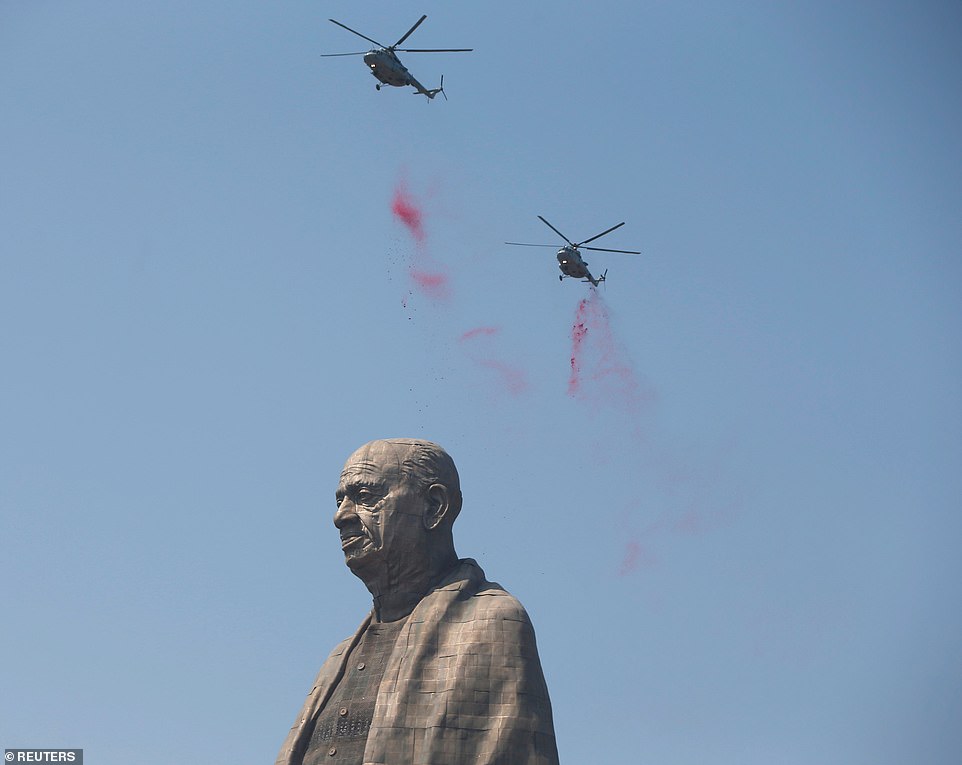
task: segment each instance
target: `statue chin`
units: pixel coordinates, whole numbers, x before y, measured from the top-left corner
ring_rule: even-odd
[[[365,548],[352,553],[346,553],[345,558],[345,562],[351,572],[366,582],[369,580],[376,580],[384,568],[382,556],[377,554],[380,551],[366,545]]]

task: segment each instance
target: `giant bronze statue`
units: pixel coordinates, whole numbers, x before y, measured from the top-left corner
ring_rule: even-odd
[[[375,765],[556,765],[558,760],[549,699],[530,620],[520,602],[495,583],[489,582],[475,560],[457,558],[451,528],[462,506],[459,478],[451,456],[430,441],[395,439],[369,442],[351,455],[340,476],[334,519],[348,567],[363,581],[373,597],[373,609],[352,637],[339,644],[325,661],[277,759],[276,765],[356,764]]]

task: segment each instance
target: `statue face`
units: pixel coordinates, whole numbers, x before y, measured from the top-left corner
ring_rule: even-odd
[[[359,576],[368,571],[373,572],[388,565],[391,560],[415,551],[425,532],[422,520],[427,501],[414,482],[400,474],[403,448],[383,441],[375,441],[360,448],[346,461],[336,493],[337,509],[334,516],[334,522],[339,531],[347,565]]]

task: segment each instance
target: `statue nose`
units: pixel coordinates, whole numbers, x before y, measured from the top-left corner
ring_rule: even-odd
[[[339,528],[352,516],[356,516],[353,503],[348,498],[344,498],[341,502],[336,511],[334,517],[334,525]]]

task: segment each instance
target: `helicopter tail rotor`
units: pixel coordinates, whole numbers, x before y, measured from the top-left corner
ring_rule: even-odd
[[[437,88],[426,91],[426,95],[427,95],[429,99],[433,99],[439,93],[444,96],[445,100],[448,100],[443,87],[443,75],[441,75],[440,86]]]

